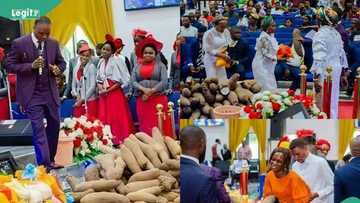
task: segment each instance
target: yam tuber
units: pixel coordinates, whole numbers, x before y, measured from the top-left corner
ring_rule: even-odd
[[[94,193],[91,193],[82,198],[80,202],[83,203],[130,203],[130,200],[126,196],[115,193],[107,192],[98,192]]]
[[[180,102],[180,106],[183,107],[190,106],[191,104],[189,99],[182,96],[181,95]]]
[[[229,81],[227,80],[225,80],[221,82],[219,86],[220,90],[220,93],[224,96],[226,97],[230,92],[229,83]]]
[[[176,199],[176,198],[180,195],[174,192],[163,192],[162,191],[161,196],[166,198],[168,201],[172,201]]]
[[[144,169],[147,163],[147,159],[140,148],[140,146],[135,142],[134,142],[128,138],[126,140],[125,138],[124,144],[133,154],[135,157],[140,167],[140,168]]]
[[[144,181],[156,179],[160,176],[160,170],[156,168],[157,169],[153,169],[145,171],[140,172],[135,174],[130,177],[128,183],[139,181]]]
[[[217,106],[222,106],[224,104],[216,102],[214,105],[214,108],[219,107]]]
[[[193,93],[193,97],[196,98],[198,98],[200,103],[200,106],[204,106],[206,103],[205,99],[202,93],[201,93],[195,92],[197,93]]]
[[[163,190],[163,186],[157,186],[153,187],[147,188],[137,191],[140,192],[144,192],[149,193],[155,195],[159,195]]]
[[[135,156],[132,153],[125,145],[122,145],[120,149],[121,153],[122,153],[122,157],[130,171],[133,173],[141,172],[141,168],[136,160]]]
[[[201,87],[202,89],[201,84],[197,83],[196,83],[192,86],[191,91],[191,93],[201,92]]]
[[[200,99],[197,97],[191,97],[190,100],[190,105],[192,109],[195,109],[199,107],[200,105]]]
[[[126,186],[123,181],[120,181],[119,185],[117,186],[115,190],[120,194],[126,195],[127,194],[127,190]]]
[[[111,147],[104,145],[100,145],[99,148],[102,153],[107,154],[114,154],[117,158],[117,156],[121,156],[121,152],[117,149],[115,149]]]
[[[170,170],[167,172],[173,176],[173,177],[178,178],[180,177],[180,171],[178,170]]]
[[[228,100],[224,100],[223,103],[223,105],[231,105],[230,101]]]
[[[187,98],[191,97],[191,92],[188,88],[184,88],[180,91],[182,91],[181,94],[183,96]]]
[[[180,203],[180,197],[177,197],[174,201],[174,203]]]
[[[88,194],[96,192],[92,189],[89,189],[83,192],[72,192],[71,195],[74,199],[74,202],[76,203],[80,202],[81,199]]]
[[[176,182],[177,182],[175,178],[174,177],[164,176],[162,176],[162,175],[158,177],[159,182],[160,180],[160,185],[164,187],[164,191],[168,191],[170,192]]]
[[[176,142],[177,141],[171,138],[172,137],[165,136],[164,140],[165,140],[166,145],[168,149],[169,150],[172,157],[173,158],[177,157],[177,156],[181,155],[181,149],[180,145]]]
[[[156,152],[151,145],[147,144],[144,143],[139,140],[134,136],[130,136],[130,140],[131,139],[136,142],[137,142],[140,147],[142,151],[145,155],[157,169],[159,166],[160,168],[161,162]]]
[[[139,132],[135,134],[136,138],[143,142],[147,144],[151,144],[152,145],[156,143],[152,138],[151,136],[143,132]]]
[[[85,181],[99,180],[100,179],[100,175],[98,166],[96,165],[91,165],[93,166],[88,166],[85,170],[85,175],[84,173],[85,179]]]
[[[209,89],[205,86],[204,88],[204,85],[202,91],[205,99],[207,103],[211,105],[215,103],[215,95],[212,94]]]
[[[245,105],[249,104],[251,101],[252,96],[253,98],[253,93],[247,89],[245,89],[239,86],[239,87],[236,88],[235,91],[238,97],[240,103],[244,104]]]
[[[260,84],[258,83],[255,84],[250,88],[251,92],[255,94],[260,92],[262,88]]]
[[[122,181],[114,180],[99,180],[84,182],[79,183],[77,179],[76,178],[72,176],[68,176],[67,178],[66,176],[66,180],[69,184],[72,189],[73,192],[82,192],[87,190],[92,189],[97,192],[106,191],[108,191],[117,187],[121,182]]]
[[[133,192],[126,195],[127,198],[134,202],[137,201],[144,201],[148,203],[158,203],[158,197],[152,194],[144,192],[136,191],[137,192]]]
[[[117,157],[115,161],[115,155],[111,154],[103,154],[96,157],[95,158],[96,160],[100,166],[100,172],[104,178],[109,180],[116,179],[120,179],[126,165],[121,156]]]
[[[225,98],[222,94],[216,94],[216,102],[222,102]]]
[[[217,84],[213,83],[210,83],[209,85],[209,89],[212,94],[217,94],[219,88]]]
[[[158,186],[160,186],[160,180],[156,179],[155,180],[139,181],[129,183],[125,186],[126,188],[126,194],[133,192],[134,192],[147,188]]]
[[[232,106],[233,105],[239,105],[239,102],[237,94],[233,91],[230,91],[229,96],[228,94],[228,99]]]
[[[209,116],[210,114],[211,108],[208,104],[203,107],[202,108],[202,112],[204,115]]]

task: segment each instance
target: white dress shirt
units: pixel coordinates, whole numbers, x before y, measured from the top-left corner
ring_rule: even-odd
[[[302,177],[305,182],[310,188],[312,193],[318,193],[319,197],[315,198],[311,203],[334,203],[334,175],[326,160],[324,158],[314,155],[310,153],[303,163],[297,162],[294,163],[292,168],[296,173]]]
[[[198,37],[198,29],[190,25],[188,28],[187,28],[183,26],[181,26],[180,31],[180,36],[187,37]]]
[[[199,165],[200,165],[199,160],[196,158],[191,156],[185,155],[181,155],[182,158],[189,159],[193,161]]]
[[[32,31],[31,36],[32,40],[36,48],[38,48],[39,44],[38,41],[39,41],[36,37],[34,33]],[[44,42],[45,41],[41,42],[41,45],[44,50]]]

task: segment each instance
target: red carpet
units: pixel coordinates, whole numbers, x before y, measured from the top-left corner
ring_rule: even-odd
[[[353,101],[351,100],[340,100],[339,105],[339,111],[338,109],[339,115],[339,119],[351,119],[352,117],[353,105]]]

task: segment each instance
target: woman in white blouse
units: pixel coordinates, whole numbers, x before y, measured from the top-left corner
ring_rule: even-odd
[[[327,67],[332,67],[332,83],[330,111],[330,119],[337,119],[338,113],[339,89],[340,80],[342,69],[348,67],[348,64],[345,52],[343,48],[343,42],[341,36],[335,27],[338,24],[339,18],[337,14],[334,10],[330,9],[322,9],[319,14],[320,28],[318,32],[314,36],[312,45],[313,53],[313,59],[314,59],[311,70],[314,73],[315,77],[319,78],[322,85],[325,75]]]
[[[214,20],[215,27],[205,32],[203,39],[203,49],[205,53],[204,58],[204,63],[206,74],[208,78],[218,78],[223,80],[227,78],[226,71],[225,69],[220,67],[216,67],[215,62],[217,57],[221,57],[226,60],[230,61],[230,57],[223,53],[222,49],[230,44],[231,40],[231,36],[229,31],[227,28],[227,21],[224,17],[219,17]]]
[[[262,90],[266,90],[273,91],[277,89],[277,85],[274,70],[275,72],[275,68],[277,61],[277,57],[278,43],[274,36],[274,34],[276,27],[274,20],[271,16],[266,16],[263,20],[261,26],[263,30],[260,35],[257,39],[255,49],[256,49],[256,53],[252,63],[252,68],[255,80],[262,86]]]

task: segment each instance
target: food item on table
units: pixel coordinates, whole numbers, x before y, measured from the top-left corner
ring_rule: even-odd
[[[92,189],[88,189],[88,190],[81,192],[72,192],[71,194],[74,199],[75,202],[80,202],[81,199],[87,195],[91,193],[92,193],[96,192]]]
[[[121,145],[120,148],[121,154],[122,152],[122,157],[130,171],[133,173],[141,172],[142,171],[141,168],[136,160],[135,156],[133,154],[125,145]]]
[[[128,183],[139,181],[144,181],[156,179],[160,176],[160,170],[158,168],[154,168],[156,169],[153,169],[136,173],[130,177]]]
[[[91,193],[87,195],[81,199],[80,203],[130,203],[130,199],[125,196],[120,194],[108,192],[98,192],[94,193]]]
[[[86,168],[84,176],[85,176],[85,181],[89,181],[102,179],[100,177],[100,174],[99,169],[97,165],[91,165],[93,166],[89,166]]]
[[[131,151],[134,155],[140,167],[141,168],[145,168],[145,167],[147,164],[147,159],[140,148],[140,146],[135,142],[134,142],[128,138],[126,140],[125,138],[124,144],[127,148],[131,150]]]

